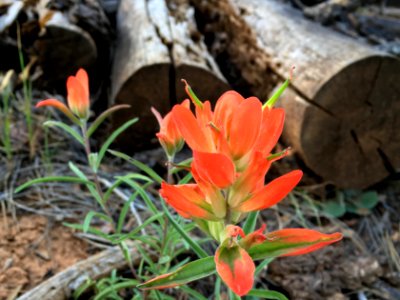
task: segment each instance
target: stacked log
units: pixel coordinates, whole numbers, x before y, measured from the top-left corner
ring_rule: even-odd
[[[167,1],[159,0],[138,0],[134,1],[122,0],[119,9],[117,17],[117,41],[114,65],[112,75],[112,93],[111,100],[113,104],[131,104],[132,108],[115,115],[114,126],[118,126],[125,121],[133,116],[139,116],[141,121],[120,140],[134,140],[135,148],[144,147],[148,137],[153,137],[158,127],[157,123],[150,110],[151,105],[164,114],[168,111],[171,105],[186,98],[181,81],[182,77],[188,81],[201,99],[215,100],[222,92],[228,89],[227,83],[207,49],[196,27],[194,17],[194,10],[186,0]]]
[[[68,1],[61,2],[54,0],[42,0],[38,1],[6,1],[0,5],[0,9],[4,11],[0,18],[0,52],[11,59],[3,60],[0,69],[5,71],[11,68],[20,71],[19,51],[25,56],[25,65],[34,58],[41,70],[43,78],[42,82],[50,86],[58,81],[64,86],[65,78],[73,73],[80,67],[92,68],[95,76],[106,71],[104,67],[110,56],[110,47],[112,34],[109,22],[97,0],[88,0],[76,2]],[[21,44],[20,50],[16,45]],[[94,65],[101,60],[101,64]]]
[[[258,47],[270,57],[270,66],[279,77],[286,79],[293,64],[297,67],[295,79],[281,101],[281,106],[286,109],[287,115],[284,136],[285,141],[294,148],[309,168],[325,179],[343,187],[363,188],[380,181],[400,166],[400,138],[395,133],[400,126],[400,101],[400,87],[396,79],[400,74],[400,62],[393,57],[304,19],[300,12],[276,1],[249,0],[213,1],[193,1],[201,12],[212,10],[219,16],[215,22],[231,22],[238,14],[251,30]],[[235,12],[236,16],[232,16],[231,11]]]

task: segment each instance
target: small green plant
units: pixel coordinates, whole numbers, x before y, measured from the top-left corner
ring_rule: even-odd
[[[357,190],[345,190],[343,191],[337,191],[336,198],[324,201],[319,204],[323,212],[333,217],[341,217],[348,213],[352,213],[360,215],[368,215],[371,211],[379,202],[379,197],[377,191],[367,191],[365,192]]]
[[[1,120],[2,126],[2,134],[1,138],[8,162],[12,161],[13,154],[12,145],[11,135],[11,131],[12,111],[10,105],[10,101],[13,96],[12,91],[12,82],[15,75],[14,71],[11,70],[6,73],[1,83],[0,90],[0,94],[2,98]]]
[[[22,80],[23,88],[23,110],[25,118],[27,128],[29,144],[30,157],[33,158],[35,148],[34,143],[34,127],[32,115],[32,82],[30,76],[30,71],[32,66],[35,62],[35,60],[31,60],[28,64],[25,63],[22,46],[21,35],[20,31],[20,27],[18,24],[17,29],[17,40],[19,61],[21,70],[20,77],[21,82]]]

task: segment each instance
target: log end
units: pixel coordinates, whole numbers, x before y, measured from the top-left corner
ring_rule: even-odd
[[[184,64],[177,67],[175,76],[176,78],[176,98],[177,102],[180,102],[188,97],[184,89],[184,85],[181,81],[181,79],[185,79],[190,85],[197,95],[202,102],[208,100],[212,103],[215,103],[219,96],[226,91],[230,89],[228,84],[220,77],[211,72],[200,67],[196,67],[192,65],[186,65]]]
[[[222,93],[230,88],[222,79],[207,70],[190,65],[182,65],[173,69],[170,63],[155,64],[141,68],[125,81],[119,90],[115,92],[114,104],[129,104],[132,108],[119,111],[114,115],[112,121],[114,130],[133,117],[139,117],[139,122],[125,132],[118,141],[119,146],[127,151],[149,148],[159,144],[155,137],[155,133],[159,130],[159,126],[155,118],[150,109],[153,105],[162,115],[168,113],[172,105],[185,99],[188,98],[184,90],[184,86],[181,80],[183,78],[187,80],[200,99],[208,99],[215,102]]]
[[[313,99],[306,99],[299,96],[286,96],[282,103],[287,110],[288,125],[285,130],[285,134],[298,150],[307,165],[326,180],[334,182],[337,186],[345,188],[365,188],[382,180],[400,167],[400,135],[396,134],[396,130],[400,127],[400,86],[397,79],[400,74],[400,61],[392,57],[376,55],[358,61],[343,69],[321,87]]]

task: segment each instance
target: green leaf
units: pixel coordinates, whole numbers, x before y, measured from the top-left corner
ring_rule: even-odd
[[[343,193],[339,192],[336,199],[327,201],[322,203],[322,208],[323,212],[333,217],[339,217],[343,216],[346,212],[346,206],[344,201],[344,197]]]
[[[98,155],[98,159],[97,164],[98,162],[97,169],[98,169],[104,156],[107,151],[109,147],[119,135],[123,132],[128,128],[138,121],[138,118],[135,118],[128,121],[122,125],[111,134],[102,146],[100,150]]]
[[[146,183],[144,186],[146,187],[153,182],[151,179],[143,175],[135,173],[134,173],[121,177],[117,177],[120,179],[118,179],[108,188],[103,197],[104,203],[106,203],[113,192],[114,190],[122,184],[125,183],[124,179],[131,179],[142,180],[146,182]]]
[[[263,260],[256,268],[255,272],[255,276],[258,276],[268,264],[274,260],[274,258],[267,258]]]
[[[39,178],[31,180],[27,182],[15,189],[15,193],[18,193],[27,188],[33,185],[41,183],[56,182],[62,182],[77,183],[89,185],[94,185],[90,181],[83,179],[75,177],[67,176],[51,176],[49,177]]]
[[[74,291],[73,295],[73,299],[75,300],[79,299],[80,296],[86,291],[90,288],[92,288],[95,284],[95,283],[92,279],[88,278],[87,278],[85,282],[82,284]]]
[[[104,209],[104,205],[103,200],[100,195],[96,188],[95,184],[89,181],[91,183],[86,185],[89,190],[91,194],[103,209]],[[87,178],[85,174],[72,162],[69,162],[68,164],[71,171],[75,173],[77,176],[83,180],[87,180]]]
[[[112,219],[108,216],[102,213],[97,212],[93,211],[89,211],[89,212],[86,216],[83,225],[83,230],[86,234],[87,233],[90,227],[90,224],[93,218],[93,217],[97,217],[106,221],[110,223],[112,222]]]
[[[139,232],[144,228],[155,221],[156,220],[160,220],[164,214],[165,213],[161,212],[157,214],[152,216],[147,219],[139,226],[138,226],[130,232],[121,236],[116,240],[115,239],[114,243],[119,243],[126,239],[131,238]]]
[[[120,233],[122,231],[123,225],[124,225],[126,216],[130,208],[132,203],[136,198],[138,194],[138,192],[134,192],[130,197],[129,200],[124,203],[123,207],[120,212],[117,225],[117,230],[116,228],[117,233]]]
[[[295,229],[287,229],[280,230],[267,234],[267,238],[264,242],[254,245],[248,250],[248,254],[255,260],[278,257],[287,254],[304,250],[311,252],[313,250],[312,246],[325,246],[336,241],[339,241],[343,236],[339,233],[334,233],[329,235],[325,235],[316,231],[307,229]],[[314,235],[319,235],[319,237],[312,236]]]
[[[62,129],[68,133],[77,141],[82,145],[84,146],[84,141],[81,135],[71,127],[64,123],[59,121],[55,121],[49,120],[44,123],[44,126],[51,127],[58,127]]]
[[[156,277],[138,286],[139,288],[144,289],[150,289],[170,287],[176,286],[188,283],[211,275],[216,272],[214,258],[213,256],[209,256],[204,258],[191,262],[177,269],[176,271]]]
[[[236,294],[230,289],[228,290],[229,298],[231,300],[239,300],[242,298]]]
[[[161,264],[165,264],[171,261],[171,257],[167,255],[164,255],[166,256],[162,256],[159,260],[158,263]]]
[[[111,115],[113,113],[121,109],[130,108],[130,105],[123,104],[121,105],[117,105],[110,108],[105,111],[99,115],[89,128],[87,132],[87,136],[88,138],[92,135],[105,119]]]
[[[216,278],[214,290],[214,294],[215,300],[221,300],[221,279],[218,274],[216,277]]]
[[[379,200],[378,193],[375,191],[367,191],[369,192],[364,192],[359,198],[357,202],[356,200],[356,205],[361,208],[369,209],[370,210],[374,208],[379,202]]]
[[[120,244],[125,260],[128,262],[129,266],[132,266],[132,260],[131,256],[130,251],[126,243],[125,242],[121,242]]]
[[[258,289],[253,289],[246,295],[253,296],[254,296],[265,299],[278,300],[288,300],[288,298],[284,295],[278,292],[274,291]]]
[[[139,193],[139,194],[149,209],[153,214],[157,214],[158,213],[158,209],[157,208],[144,189],[139,184],[125,176],[126,177],[117,177],[118,179],[122,179],[124,182],[130,186]]]
[[[174,228],[175,228],[182,237],[189,245],[199,258],[204,258],[208,256],[208,254],[201,248],[199,244],[188,235],[185,231],[175,220],[168,210],[163,199],[161,201],[165,214]]]
[[[179,180],[179,184],[186,184],[190,182],[192,178],[193,178],[191,173],[187,173],[189,174],[186,174],[183,178]]]
[[[125,160],[138,168],[144,172],[149,176],[158,183],[160,184],[164,181],[162,177],[161,177],[153,170],[146,165],[136,160],[121,152],[113,150],[108,150],[108,152],[115,156]]]
[[[290,79],[287,79],[278,89],[264,104],[263,107],[264,110],[267,107],[272,108],[276,102],[285,90],[289,85],[290,81]]]
[[[92,227],[88,227],[90,228],[86,231],[88,232],[95,235],[99,236],[111,242],[112,242],[111,238],[100,230]],[[63,225],[67,227],[82,231],[83,231],[83,225],[79,224],[68,223],[64,222]]]
[[[135,287],[138,283],[138,281],[133,279],[119,283],[115,283],[113,284],[109,287],[102,290],[95,296],[94,300],[97,300],[108,299],[107,296],[111,293],[123,289]]]
[[[246,235],[254,231],[256,226],[257,219],[258,217],[259,211],[254,211],[256,212],[251,212],[247,217],[243,227],[243,229]]]
[[[181,286],[180,289],[187,294],[195,298],[188,298],[190,299],[203,300],[207,300],[209,299],[203,296],[203,295],[196,291],[186,286]]]

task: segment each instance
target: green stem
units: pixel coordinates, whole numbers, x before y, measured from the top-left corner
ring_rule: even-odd
[[[164,218],[163,237],[160,250],[160,260],[163,255],[164,250],[166,245],[167,233],[168,232],[169,220],[166,215]],[[173,181],[172,167],[174,160],[174,156],[170,156],[172,157],[168,157],[167,170],[167,183],[172,185]],[[160,264],[158,264],[158,267],[160,267]]]
[[[92,168],[91,167],[93,174],[94,181],[96,189],[96,190],[100,197],[103,204],[102,206],[104,211],[110,219],[111,220],[110,224],[112,227],[113,232],[117,232],[115,223],[111,213],[104,202],[104,196],[100,183],[97,172]],[[81,123],[81,128],[84,141],[85,149],[89,166],[90,166],[90,158],[92,151],[91,153],[90,141],[87,132],[87,123],[84,119]],[[131,272],[134,277],[134,278],[138,278],[136,272],[133,267],[132,263],[128,261],[128,264]],[[118,245],[122,253],[124,254],[124,250],[122,245],[120,242]]]

